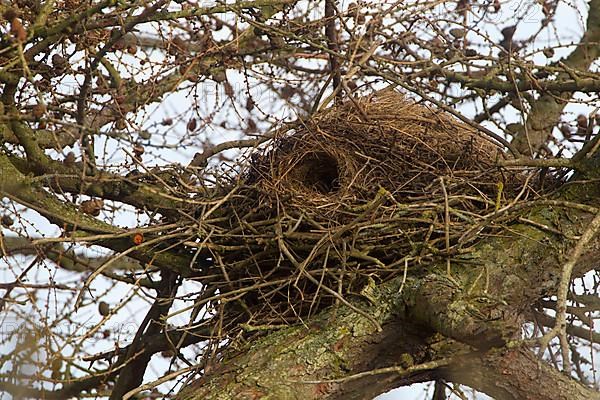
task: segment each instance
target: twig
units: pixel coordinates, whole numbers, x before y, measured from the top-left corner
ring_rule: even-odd
[[[572,236],[562,231],[544,224],[535,221],[522,217],[518,217],[518,221],[524,223],[528,224],[535,227],[557,235],[562,236],[569,240],[579,240],[582,236]]]
[[[407,277],[408,267],[408,258],[405,258],[404,263],[404,268],[402,281],[400,287],[398,291],[398,294],[401,294],[403,291]]]
[[[566,319],[567,309],[567,299],[572,272],[574,268],[589,242],[594,238],[600,228],[600,213],[598,213],[590,223],[573,250],[568,257],[568,261],[563,266],[557,293],[556,324],[551,330],[538,339],[540,347],[539,351],[542,355],[552,339],[558,336],[560,341],[563,364],[564,371],[570,376],[571,368],[569,358],[569,346],[566,335],[566,329],[567,323]]]
[[[341,75],[339,63],[335,54],[339,52],[339,49],[336,26],[336,8],[334,2],[336,0],[325,0],[325,18],[327,22],[325,26],[325,34],[327,38],[327,42],[328,48],[332,51],[329,55],[330,67],[332,78],[333,90],[337,92],[336,98],[340,99],[342,94],[341,87]]]
[[[449,211],[448,196],[443,177],[440,177],[440,182],[442,190],[444,197],[444,215],[445,237],[446,256],[447,270],[447,275],[451,277],[451,268],[449,252],[450,244],[450,231],[449,227],[450,219]]]
[[[566,329],[567,333],[573,336],[575,336],[593,343],[600,343],[600,332],[596,332],[592,329],[588,329],[583,327],[569,324]],[[548,327],[552,327],[556,326],[556,318],[550,316],[542,312],[534,311],[534,317],[537,322],[542,325]]]
[[[506,167],[516,166],[542,168],[546,167],[553,168],[564,168],[579,169],[578,163],[573,159],[558,158],[548,159],[517,158],[517,159],[502,160],[502,159],[497,162],[499,166]]]
[[[158,334],[164,327],[166,323],[163,319],[167,314],[174,301],[180,282],[176,274],[164,269],[161,273],[161,284],[157,290],[157,295],[155,300],[138,329],[127,353],[121,354],[117,362],[117,365],[124,363],[126,364],[119,374],[110,396],[110,400],[115,400],[123,398],[124,394],[130,394],[130,396],[139,391],[144,374],[152,355],[147,353],[144,349],[146,338]],[[134,356],[140,349],[142,353],[136,358]]]
[[[231,149],[240,148],[255,147],[269,140],[273,137],[273,134],[269,135],[264,135],[256,139],[247,139],[228,141],[207,148],[201,153],[196,153],[187,168],[202,168],[206,167],[209,158],[223,151]]]
[[[399,366],[394,366],[376,369],[371,370],[351,375],[341,378],[326,380],[298,381],[292,381],[295,382],[309,384],[332,383],[342,383],[367,377],[382,374],[395,373],[402,376],[421,371],[424,371],[436,369],[450,365],[454,358],[441,358],[443,359],[423,363],[406,368]]]
[[[194,365],[189,367],[183,368],[165,375],[160,378],[156,380],[140,386],[136,388],[131,390],[124,395],[122,399],[127,400],[131,398],[141,391],[148,390],[156,387],[165,382],[167,382],[176,377],[185,373],[202,368],[202,364],[198,365]]]
[[[137,24],[142,22],[147,16],[154,13],[168,1],[166,0],[159,0],[154,5],[146,7],[139,15],[133,16],[131,20],[126,23],[121,29],[115,29],[112,36],[98,52],[94,55],[94,59],[86,70],[84,79],[77,102],[76,118],[78,125],[86,126],[85,116],[88,93],[93,76],[93,72],[97,69],[103,58],[106,54],[118,41],[122,36],[132,30]],[[86,164],[91,168],[93,173],[96,173],[96,169],[94,143],[87,135],[82,135],[82,141],[83,149],[87,157]]]
[[[90,286],[91,282],[110,266],[112,264],[123,257],[143,247],[148,247],[153,244],[162,242],[166,240],[181,236],[187,233],[176,233],[174,234],[160,236],[151,240],[142,243],[138,245],[133,246],[126,250],[111,258],[105,263],[98,267],[86,280],[83,286],[80,290],[75,303],[75,310],[79,307],[83,299],[83,296],[86,290]]]
[[[300,273],[307,277],[312,282],[333,296],[343,304],[367,319],[375,326],[378,332],[382,332],[382,328],[378,321],[366,312],[353,305],[336,291],[324,285],[320,285],[319,281],[312,276],[306,269],[307,260],[311,259],[310,255],[305,259],[303,263],[299,263],[289,250],[282,237],[278,234],[278,244],[283,254],[293,263]],[[318,243],[313,249],[320,247]]]
[[[0,300],[0,312],[2,312],[10,294],[14,288],[21,284],[21,280],[24,278],[34,265],[41,261],[41,258],[38,254],[31,262],[20,274],[19,276],[11,286],[6,287],[6,291],[3,296]]]

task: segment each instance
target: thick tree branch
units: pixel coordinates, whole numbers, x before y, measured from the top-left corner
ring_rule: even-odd
[[[117,400],[122,398],[124,394],[135,388],[141,384],[147,367],[153,353],[146,351],[141,355],[135,356],[139,351],[143,349],[148,338],[158,334],[163,331],[166,325],[164,318],[168,312],[172,305],[180,282],[176,274],[167,270],[163,270],[161,274],[161,280],[160,284],[157,288],[157,296],[155,301],[150,308],[144,320],[140,326],[133,341],[128,350],[120,355],[117,362],[117,366],[125,364],[121,369],[110,396],[110,400]]]
[[[448,380],[468,385],[486,393],[497,400],[595,400],[600,399],[600,394],[593,389],[584,386],[539,359],[533,352],[524,349],[517,348],[508,350],[494,350],[482,355],[470,355],[457,359],[450,367],[440,369],[439,374]]]
[[[52,222],[70,231],[74,241],[78,236],[83,238],[91,234],[103,234],[103,238],[93,243],[120,252],[128,251],[129,256],[143,263],[149,263],[156,266],[171,269],[185,276],[189,276],[195,268],[192,267],[192,257],[142,246],[137,249],[131,249],[135,245],[131,236],[127,234],[127,230],[115,227],[83,213],[74,207],[57,199],[46,191],[37,187],[31,178],[23,176],[10,162],[6,156],[0,154],[0,188],[15,186],[15,181],[20,184],[19,190],[15,192],[4,191],[2,194],[38,212]],[[110,237],[116,234],[116,238]]]
[[[431,352],[423,331],[410,324],[404,324],[398,316],[402,309],[398,294],[399,282],[395,282],[380,291],[378,296],[373,298],[376,304],[358,303],[358,307],[365,307],[382,326],[383,332],[377,332],[376,326],[367,318],[344,307],[332,310],[312,319],[310,326],[300,326],[273,333],[254,342],[251,348],[240,354],[233,353],[231,358],[211,367],[210,374],[190,386],[180,395],[179,399],[239,399],[248,396],[264,397],[283,400],[290,399],[311,399],[334,398],[357,399],[376,395],[392,388],[398,384],[398,373],[366,374],[359,379],[348,380],[341,383],[331,383],[330,380],[382,367],[396,366],[407,368],[430,360]],[[430,379],[431,373],[427,371],[420,371],[401,377],[404,382],[416,382]]]

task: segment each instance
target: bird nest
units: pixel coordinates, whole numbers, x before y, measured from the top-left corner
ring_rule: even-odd
[[[256,156],[251,166],[248,182],[259,186],[268,198],[289,198],[288,204],[335,218],[345,208],[369,203],[379,190],[384,190],[400,202],[407,203],[441,197],[444,189],[467,196],[476,196],[463,203],[468,208],[480,208],[495,202],[499,183],[513,185],[515,176],[507,180],[502,171],[496,167],[496,160],[502,154],[497,146],[478,135],[474,129],[438,111],[408,101],[398,93],[391,91],[386,94],[375,95],[331,108],[300,125],[274,141],[269,149]]]
[[[496,163],[503,153],[497,145],[482,137],[471,127],[440,111],[409,101],[395,91],[343,102],[297,123],[259,150],[255,150],[234,188],[229,187],[216,210],[210,207],[203,209],[197,243],[198,251],[214,263],[202,281],[218,295],[224,318],[233,327],[241,323],[264,326],[293,323],[331,304],[359,294],[369,283],[388,280],[400,274],[425,274],[431,262],[456,257],[473,237],[474,226],[479,235],[497,229],[491,224],[481,224],[500,207],[512,201],[516,195],[526,198],[530,192],[525,174],[500,169]]]

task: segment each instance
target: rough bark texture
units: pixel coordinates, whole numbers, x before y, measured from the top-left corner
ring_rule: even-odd
[[[503,400],[547,400],[600,399],[600,394],[589,389],[541,361],[531,351],[517,348],[509,350],[493,350],[479,357],[468,356],[462,361],[457,361],[449,369],[443,369],[439,372],[449,381],[460,382],[480,389],[496,399]]]
[[[411,372],[410,368],[417,364],[430,361],[441,341],[432,332],[402,320],[405,306],[400,301],[398,282],[394,282],[374,293],[371,304],[361,300],[356,303],[383,326],[381,331],[368,319],[343,307],[333,309],[312,320],[309,326],[299,326],[273,333],[259,340],[213,369],[208,377],[196,382],[180,395],[180,399],[306,399],[329,398],[360,399],[374,396],[397,386],[401,379],[404,383],[431,380],[431,370],[419,370]],[[398,364],[406,373],[367,374],[363,377],[338,381],[333,380],[357,373]]]

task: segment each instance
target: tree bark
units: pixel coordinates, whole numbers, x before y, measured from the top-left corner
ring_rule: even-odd
[[[209,366],[210,372],[203,378],[190,385],[178,397],[183,400],[200,399],[311,399],[328,398],[361,399],[375,396],[400,385],[430,380],[436,363],[431,364],[433,368],[414,368],[420,364],[430,362],[440,342],[431,332],[402,319],[404,307],[398,294],[399,282],[393,282],[378,290],[370,303],[358,299],[355,303],[376,320],[383,327],[380,332],[370,319],[345,307],[333,308],[310,320],[310,325],[293,327],[272,333],[252,342],[249,348],[242,350],[215,366]],[[398,371],[382,373],[368,373],[372,370],[392,365],[399,367]],[[363,376],[347,377],[360,372],[368,372]]]
[[[542,361],[530,351],[520,348],[506,350],[497,349],[480,356],[474,355],[467,356],[464,360],[457,361],[448,368],[443,368],[440,372],[448,381],[459,382],[477,388],[498,400],[571,400],[586,399],[593,400],[600,399],[600,393],[584,386]]]

